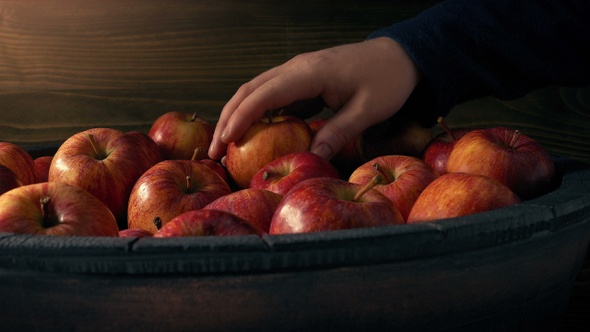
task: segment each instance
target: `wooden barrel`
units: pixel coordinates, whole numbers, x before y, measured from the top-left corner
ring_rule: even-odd
[[[514,206],[469,216],[427,223],[307,234],[228,237],[146,238],[66,237],[0,234],[0,302],[3,306],[0,316],[3,330],[91,330],[96,328],[121,331],[138,330],[260,331],[301,330],[339,331],[348,330],[406,330],[410,331],[485,330],[553,331],[559,328],[567,314],[568,302],[590,242],[590,167],[569,158],[555,160],[562,181],[560,187],[546,195]]]

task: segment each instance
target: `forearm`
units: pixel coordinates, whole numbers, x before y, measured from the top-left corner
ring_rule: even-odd
[[[590,81],[590,1],[479,0],[448,0],[432,7],[414,18],[374,32],[369,38],[387,36],[399,42],[407,51],[422,73],[423,85],[432,92],[433,104],[438,115],[445,115],[455,104],[481,96],[492,95],[502,99],[516,98],[535,89],[550,85],[587,85]]]

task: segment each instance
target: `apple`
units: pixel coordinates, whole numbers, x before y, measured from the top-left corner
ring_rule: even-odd
[[[324,177],[307,179],[294,186],[282,199],[272,218],[269,234],[302,233],[391,225],[404,223],[403,217],[387,197],[371,187],[378,182],[378,177],[372,182],[365,186],[354,184],[344,180]]]
[[[0,232],[26,234],[73,236],[104,236],[117,237],[119,233],[117,222],[110,210],[98,199],[80,187],[60,182],[44,182],[21,186],[9,191],[0,196]]]
[[[361,160],[357,152],[357,146],[358,136],[351,140],[339,151],[329,160],[335,167],[339,172],[341,178],[348,178],[352,171],[362,164]],[[309,121],[309,125],[311,129],[314,134],[318,132],[321,127],[326,123],[327,119],[323,118],[317,118]]]
[[[0,142],[0,165],[6,166],[14,172],[23,185],[32,184],[38,182],[39,176],[33,159],[27,151],[21,147],[13,143],[7,142]]]
[[[135,162],[142,163],[139,168],[145,171],[157,163],[163,160],[163,157],[161,153],[160,149],[156,143],[146,134],[142,132],[138,131],[130,131],[126,133],[127,140],[137,140],[137,146],[142,147],[142,155],[147,156]]]
[[[129,196],[128,211],[128,228],[140,228],[155,233],[163,226],[176,216],[188,211],[202,208],[219,197],[232,193],[229,185],[214,171],[207,166],[197,161],[175,159],[177,160],[164,160],[148,169],[135,183]]]
[[[5,166],[0,164],[0,195],[12,189],[19,187],[23,185],[16,174],[9,168]]]
[[[294,185],[306,179],[316,177],[324,177],[339,178],[339,173],[332,164],[318,155],[308,151],[300,151],[291,153],[277,158],[263,167],[253,176],[249,187],[254,188],[265,189],[284,196]]]
[[[215,160],[211,159],[207,157],[201,159],[200,160],[198,156],[203,152],[201,147],[197,147],[194,151],[191,160],[200,162],[206,165],[216,172],[217,174],[221,176],[221,178],[229,184],[229,175],[226,168],[219,162]]]
[[[125,228],[128,197],[135,182],[150,166],[154,156],[149,153],[150,149],[143,140],[139,139],[135,134],[128,135],[121,131],[109,128],[92,128],[73,135],[63,142],[54,155],[49,171],[48,180],[55,182],[63,182],[73,185],[80,186],[95,196],[109,208],[117,219],[121,228]]]
[[[485,175],[495,179],[509,187],[512,191],[522,199],[530,199],[544,194],[551,190],[554,184],[555,165],[548,153],[538,142],[516,130],[503,127],[495,127],[484,129],[474,130],[466,134],[457,141],[449,157],[446,167],[446,172],[461,172]]]
[[[132,229],[126,228],[128,229],[123,229],[119,231],[119,237],[124,238],[139,238],[152,237],[153,235],[152,233],[144,229]]]
[[[172,111],[164,114],[157,118],[153,123],[148,134],[160,148],[164,159],[191,159],[195,148],[200,147],[206,151],[211,143],[215,126],[208,121],[197,116],[196,113],[188,113]]]
[[[41,156],[34,159],[34,164],[37,170],[38,176],[37,182],[47,182],[48,180],[49,170],[51,162],[53,158],[53,156],[47,155],[45,156]]]
[[[217,173],[225,182],[229,184],[230,178],[229,180],[229,175],[226,168],[219,162],[215,160],[207,158],[203,159],[198,160],[198,161],[207,166]]]
[[[278,157],[294,152],[303,151],[308,151],[313,134],[307,123],[303,120],[299,118],[291,116],[267,116],[254,123],[240,139],[235,142],[228,144],[225,159],[225,164],[231,178],[239,188],[247,188],[253,176],[257,172],[263,167]]]
[[[225,211],[215,210],[202,210],[196,210],[188,211],[177,216],[164,225],[153,237],[158,238],[176,237],[197,236],[223,236],[262,235],[260,231],[250,226],[247,221],[235,215]]]
[[[389,155],[378,157],[360,166],[353,172],[349,178],[349,182],[363,185],[370,182],[375,175],[380,175],[382,179],[381,183],[375,185],[374,189],[380,192],[391,200],[395,206],[406,220],[411,209],[420,194],[432,181],[438,177],[438,173],[423,161],[419,158],[402,155]]]
[[[244,219],[248,224],[264,233],[268,233],[272,217],[277,207],[283,196],[267,190],[254,188],[245,188],[220,197],[207,205],[202,209],[210,209],[226,211],[236,215]]]
[[[389,155],[407,155],[421,158],[423,150],[432,138],[432,133],[430,129],[423,126],[416,121],[404,116],[393,116],[387,120],[372,126],[364,130],[359,137],[357,141],[357,154],[362,162],[368,161],[380,156]]]
[[[447,173],[439,177],[430,184],[420,195],[416,201],[407,219],[408,224],[418,223],[463,216],[491,210],[513,205],[521,202],[521,199],[505,185],[489,177],[481,175],[465,173]]]
[[[473,129],[461,128],[450,129],[445,123],[443,117],[438,117],[438,124],[445,130],[433,138],[424,149],[422,156],[423,160],[441,175],[446,173],[446,165],[448,158],[458,139]]]

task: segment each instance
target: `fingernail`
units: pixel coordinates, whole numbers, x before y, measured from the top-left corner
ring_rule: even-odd
[[[230,128],[228,125],[224,130],[220,136],[221,140],[222,139],[228,136],[229,134]]]
[[[216,146],[216,145],[215,141],[212,141],[209,147],[208,153],[210,153],[214,151]]]
[[[322,143],[316,147],[312,150],[312,152],[324,158],[324,159],[328,159],[331,157],[332,151],[331,147],[325,143]]]

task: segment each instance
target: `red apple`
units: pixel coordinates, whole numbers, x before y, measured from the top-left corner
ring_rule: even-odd
[[[215,160],[206,157],[202,159],[198,157],[203,153],[202,148],[198,147],[194,150],[191,160],[200,162],[206,165],[216,172],[225,181],[229,184],[229,175],[226,168],[219,162]]]
[[[339,178],[339,173],[330,162],[311,152],[307,151],[301,151],[288,154],[280,157],[272,161],[260,169],[253,177],[250,183],[251,188],[265,189],[284,196],[294,185],[306,179],[317,177],[324,177]]]
[[[47,182],[48,180],[49,170],[51,162],[53,158],[53,156],[41,156],[34,159],[34,163],[37,170],[38,176],[38,182]]]
[[[12,189],[19,187],[23,185],[16,174],[9,168],[3,165],[0,165],[0,195]]]
[[[463,216],[491,210],[516,204],[521,202],[520,198],[516,195],[505,185],[487,176],[465,173],[447,173],[434,180],[421,194],[416,201],[408,217],[407,224],[418,223]]]
[[[153,161],[150,151],[136,135],[128,135],[121,131],[108,128],[93,128],[73,135],[62,144],[54,155],[50,168],[48,179],[55,182],[63,182],[74,185],[80,186],[95,196],[109,208],[118,220],[122,229],[126,222],[127,202],[134,183]]]
[[[139,238],[152,237],[153,235],[152,233],[144,229],[124,229],[119,231],[119,237],[124,238]]]
[[[439,116],[438,121],[439,124],[445,131],[434,137],[424,149],[422,156],[423,160],[441,175],[446,173],[446,165],[448,158],[458,139],[473,129],[461,128],[450,129],[444,122],[443,118]]]
[[[24,234],[86,236],[107,236],[118,237],[119,231],[115,217],[103,203],[82,188],[61,182],[44,182],[18,187],[0,196],[0,232],[6,232]]]
[[[207,166],[217,173],[226,183],[229,183],[230,179],[229,180],[229,175],[226,168],[219,162],[208,158],[204,158],[206,159],[202,159],[198,160],[198,161]]]
[[[188,211],[202,208],[219,197],[229,194],[231,190],[226,182],[216,173],[207,166],[199,162],[188,160],[165,160],[148,169],[136,182],[130,194],[128,206],[128,228],[140,228],[155,233],[163,226],[176,216]]]
[[[264,233],[268,233],[272,217],[277,207],[283,196],[273,192],[264,189],[246,188],[223,196],[218,198],[204,207],[203,209],[210,209],[226,211],[236,215],[246,220],[248,224]]]
[[[342,150],[338,151],[330,160],[330,161],[335,167],[339,172],[341,178],[347,178],[351,173],[355,169],[362,164],[361,160],[357,152],[357,146],[358,136],[347,143]],[[314,134],[318,132],[321,127],[326,123],[327,119],[323,118],[317,118],[309,121],[309,125],[312,130]]]
[[[291,116],[278,116],[274,117],[265,117],[253,124],[248,130],[239,140],[228,145],[225,160],[225,164],[230,176],[239,188],[247,188],[254,174],[270,162],[279,157],[293,152],[304,151],[308,150],[311,142],[312,134],[311,130],[306,122],[299,118]]]
[[[32,184],[38,182],[39,176],[35,165],[34,160],[28,152],[19,146],[15,144],[7,142],[0,142],[0,165],[6,166],[14,172],[23,185]]]
[[[546,193],[552,189],[554,179],[555,169],[553,161],[546,150],[537,142],[531,138],[522,134],[517,130],[501,127],[474,130],[466,134],[458,140],[448,159],[446,167],[446,172],[461,172],[485,175],[495,179],[507,186],[522,199],[529,199]]]
[[[261,235],[260,231],[248,225],[247,221],[235,215],[225,211],[215,210],[191,210],[177,216],[164,225],[153,237],[158,238],[176,237],[197,236],[222,236]]]
[[[148,134],[160,148],[164,159],[191,159],[195,148],[200,147],[205,151],[207,151],[212,140],[214,130],[214,126],[208,121],[198,117],[196,113],[191,114],[187,113],[173,111],[164,114],[157,118],[153,123]]]
[[[163,158],[160,149],[156,143],[146,134],[142,132],[138,131],[130,131],[126,133],[127,140],[131,140],[135,139],[137,142],[137,146],[142,147],[142,155],[145,155],[147,157],[136,161],[143,164],[138,166],[140,169],[145,170],[149,169],[150,167],[163,160]]]
[[[373,227],[397,224],[403,224],[404,220],[401,214],[393,205],[389,199],[379,192],[367,186],[358,185],[343,180],[323,177],[305,180],[293,187],[283,198],[276,210],[270,226],[270,234],[299,233],[304,233],[368,227]]]
[[[370,127],[363,131],[357,141],[357,153],[362,163],[380,156],[389,155],[407,155],[421,158],[423,150],[432,138],[432,133],[430,129],[424,127],[416,121],[400,116],[392,116],[394,117]]]
[[[389,155],[376,158],[358,167],[350,176],[349,181],[350,182],[362,185],[369,183],[376,175],[380,175],[382,179],[381,183],[375,185],[374,189],[380,192],[391,200],[396,208],[400,211],[405,221],[411,209],[420,194],[438,175],[432,168],[423,161],[415,157],[400,155]]]

